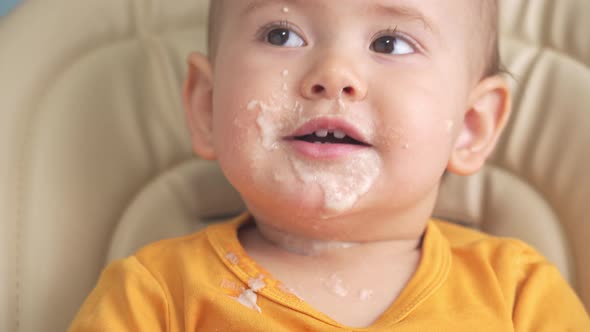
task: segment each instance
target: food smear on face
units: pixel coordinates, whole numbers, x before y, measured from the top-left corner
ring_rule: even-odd
[[[286,107],[278,105],[274,103],[269,103],[253,100],[248,105],[248,109],[251,110],[258,109],[260,112],[257,118],[257,124],[261,133],[261,142],[263,147],[268,151],[272,151],[277,149],[285,129],[293,125],[293,119],[302,112],[302,108],[300,104],[296,102],[292,105]]]
[[[375,181],[380,172],[380,159],[376,152],[372,150],[368,150],[357,153],[344,162],[335,162],[311,161],[303,160],[293,156],[290,159],[298,177],[304,184],[314,184],[320,187],[324,195],[324,217],[329,217],[336,216],[351,208],[359,199],[363,195],[368,191]]]
[[[296,152],[290,147],[285,139],[303,124],[320,117],[327,117],[340,119],[355,126],[362,135],[370,140],[373,136],[373,124],[364,117],[360,112],[348,111],[342,99],[338,98],[330,109],[306,109],[298,102],[285,102],[288,98],[284,95],[271,97],[269,101],[253,100],[249,102],[247,107],[249,111],[257,111],[258,115],[256,119],[261,146],[267,153],[282,153],[291,166],[291,174],[303,184],[319,188],[324,195],[322,217],[327,218],[338,216],[351,208],[363,195],[367,193],[378,177],[381,171],[381,160],[376,150],[367,146],[363,148],[347,143],[339,143],[331,146],[352,147],[356,150],[341,158],[322,160],[315,160],[304,157]],[[336,140],[341,139],[345,134],[337,129],[327,128],[316,132],[328,134]],[[294,177],[273,173],[273,179],[278,182],[282,179],[290,179]],[[316,142],[311,144],[334,144]],[[262,154],[256,158],[265,158]]]
[[[337,100],[338,105],[341,111],[345,111],[346,110],[346,106],[342,97],[342,95],[339,95],[338,99]]]
[[[451,133],[454,127],[454,121],[452,120],[448,120],[446,121],[447,131],[449,133]]]

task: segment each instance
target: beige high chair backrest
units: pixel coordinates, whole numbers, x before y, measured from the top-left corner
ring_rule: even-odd
[[[0,21],[0,331],[63,331],[94,284],[103,266],[110,260],[130,254],[140,246],[150,241],[196,231],[209,221],[238,214],[243,208],[238,196],[229,186],[214,164],[193,158],[181,108],[180,90],[188,51],[204,49],[207,1],[201,0],[52,0],[28,0],[12,14]],[[492,160],[480,174],[467,178],[449,177],[443,187],[437,215],[496,234],[520,237],[532,244],[559,266],[589,308],[590,302],[590,118],[590,2],[586,0],[505,0],[502,12],[502,42],[505,62],[515,77],[515,114]]]

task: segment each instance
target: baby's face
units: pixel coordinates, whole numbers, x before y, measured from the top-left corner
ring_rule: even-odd
[[[247,1],[227,0],[219,25],[218,46],[213,62],[213,141],[216,156],[229,180],[237,188],[252,211],[272,218],[286,213],[299,217],[329,217],[361,213],[399,211],[418,205],[431,206],[440,180],[462,128],[472,89],[477,82],[482,53],[473,51],[474,12],[472,0],[336,0]]]

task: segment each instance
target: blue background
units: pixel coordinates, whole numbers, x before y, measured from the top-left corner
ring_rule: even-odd
[[[4,16],[5,15],[21,1],[19,0],[0,0],[0,16]]]

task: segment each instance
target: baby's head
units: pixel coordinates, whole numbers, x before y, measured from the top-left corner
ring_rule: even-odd
[[[446,170],[459,174],[472,174],[480,168],[494,146],[509,113],[509,92],[503,79],[497,75],[499,68],[497,44],[497,5],[495,0],[338,0],[213,0],[210,17],[209,56],[192,54],[184,94],[194,151],[205,159],[217,159],[226,176],[239,192],[258,221],[289,228],[292,232],[334,235],[339,230],[369,238],[391,231],[391,220],[398,220],[399,232],[413,231],[412,220],[426,220],[432,211],[441,176]],[[366,218],[373,220],[372,228],[367,231]]]

